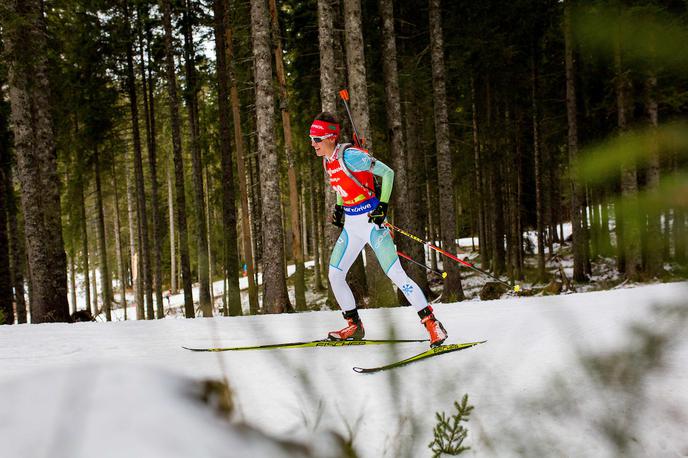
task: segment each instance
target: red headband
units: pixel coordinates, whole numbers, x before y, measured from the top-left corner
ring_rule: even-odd
[[[329,134],[333,134],[336,138],[338,136],[340,131],[340,127],[338,124],[324,121],[320,120],[316,120],[311,124],[309,136],[323,137]]]

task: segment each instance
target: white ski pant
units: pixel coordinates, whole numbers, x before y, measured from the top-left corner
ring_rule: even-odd
[[[346,275],[354,261],[367,243],[371,246],[383,270],[386,274],[403,293],[416,311],[420,311],[428,305],[425,295],[415,282],[409,278],[401,266],[394,243],[388,228],[379,228],[376,224],[368,222],[368,214],[346,215],[344,227],[333,250],[330,261],[328,277],[335,297],[342,310],[349,311],[356,308],[355,300],[352,292],[346,281]]]

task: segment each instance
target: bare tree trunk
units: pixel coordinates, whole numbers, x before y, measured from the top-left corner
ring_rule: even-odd
[[[318,206],[315,202],[319,200],[319,184],[321,175],[319,173],[320,164],[312,161],[309,165],[309,187],[307,191],[308,196],[308,210],[311,222],[310,227],[310,235],[312,247],[311,250],[314,262],[314,274],[313,285],[315,290],[319,292],[325,289],[322,282],[322,271],[325,267],[320,261],[320,234],[319,227],[320,223],[319,217]]]
[[[259,181],[260,166],[256,152],[252,152],[251,147],[256,147],[257,136],[253,135],[248,144],[249,147],[247,151],[248,165],[247,171],[248,175],[249,195],[250,199],[249,218],[252,224],[252,232],[254,235],[252,238],[252,244],[256,268],[255,271],[257,285],[258,279],[258,272],[262,266],[263,258],[262,221],[260,217],[262,211],[261,198],[261,189]],[[255,121],[255,116],[251,116],[252,123],[248,129],[252,132],[256,132]]]
[[[537,272],[538,282],[546,282],[545,261],[544,220],[543,195],[543,179],[540,137],[539,122],[539,107],[537,99],[538,89],[538,76],[536,60],[533,55],[532,61],[531,78],[532,117],[533,119],[533,147],[535,175],[536,205],[537,244],[538,254]]]
[[[173,169],[174,165],[172,163],[173,161],[171,157],[167,161],[167,179],[168,201],[168,213],[170,242],[170,294],[177,294],[178,289],[177,284],[177,264],[176,266],[177,257],[175,223],[175,209],[174,198]]]
[[[426,203],[428,219],[427,220],[428,222],[426,238],[434,244],[437,242],[436,232],[437,220],[437,208],[431,204],[437,201],[435,189],[436,185],[434,177],[430,173],[431,169],[430,165],[431,159],[427,151],[426,152],[423,157],[424,161],[424,167],[426,171],[425,184]],[[430,250],[430,265],[433,270],[438,270],[438,253],[434,250]]]
[[[91,294],[89,256],[87,217],[84,189],[83,176],[78,178],[78,183],[80,196],[80,223],[82,246],[82,270],[84,278],[84,287],[86,307],[85,310],[89,311],[94,317],[96,311],[93,305]]]
[[[140,13],[139,16],[139,42],[141,63],[140,67],[143,86],[143,103],[147,137],[148,163],[150,172],[151,190],[152,238],[153,242],[152,261],[152,287],[156,304],[156,315],[158,319],[163,318],[164,314],[162,291],[162,263],[161,259],[162,249],[161,245],[163,236],[159,205],[157,167],[157,153],[155,107],[154,92],[155,80],[152,78],[150,41],[152,37],[150,24],[147,24],[148,54],[148,72],[146,76],[146,67],[144,57],[143,27],[140,22]]]
[[[96,191],[96,198],[97,230],[100,260],[99,264],[102,283],[102,302],[107,321],[111,321],[111,306],[113,298],[112,291],[112,282],[108,265],[108,261],[103,204],[100,171],[100,162],[98,148],[94,148],[94,168]]]
[[[364,45],[361,20],[361,0],[344,0],[345,44],[349,86],[351,97],[351,112],[360,135],[364,137],[371,134],[368,102],[368,98],[364,52]],[[366,270],[369,300],[369,305],[377,307],[385,307],[399,304],[391,284],[382,270],[371,248],[366,244]],[[365,148],[373,150],[372,141],[369,137],[365,142]],[[351,270],[354,276],[356,267]]]
[[[161,0],[161,8],[163,12],[163,23],[165,31],[165,39],[166,67],[170,114],[172,129],[176,195],[176,217],[179,234],[179,244],[182,278],[184,293],[185,314],[187,318],[193,318],[195,313],[192,295],[192,287],[189,254],[186,215],[186,204],[181,135],[181,123],[179,113],[179,106],[172,39],[171,9],[170,0]]]
[[[67,289],[66,259],[61,228],[60,187],[50,108],[50,93],[47,69],[47,50],[44,19],[42,13],[42,3],[38,0],[26,0],[19,2],[10,2],[3,17],[3,35],[8,66],[8,83],[15,148],[17,157],[17,174],[21,187],[22,208],[24,212],[25,230],[31,288],[31,322],[67,321],[69,317]]]
[[[8,151],[3,161],[4,177],[4,181],[0,185],[5,189],[5,206],[7,210],[9,251],[11,270],[11,280],[14,291],[14,298],[16,309],[17,324],[27,323],[27,308],[25,299],[24,278],[25,258],[24,239],[24,235],[20,228],[18,220],[19,211],[15,195],[13,173]],[[5,155],[4,146],[0,144],[0,156]]]
[[[9,223],[9,230],[11,250],[12,279],[14,290],[14,295],[17,317],[17,324],[27,323],[27,306],[25,296],[25,289],[24,285],[25,279],[24,271],[25,267],[25,253],[23,240],[24,238],[23,233],[20,234],[20,230],[17,218],[17,213],[10,210],[8,215]],[[10,200],[15,201],[14,196],[8,194]]]
[[[556,195],[556,188],[553,168],[554,168],[550,149],[544,140],[542,135],[540,135],[541,147],[540,145],[541,165],[543,166],[541,170],[543,185],[544,232],[546,237],[546,243],[550,258],[554,253],[554,242],[556,227],[553,215],[554,215],[553,208]],[[542,129],[542,124],[539,124],[539,128]]]
[[[204,204],[206,217],[205,226],[207,228],[206,237],[208,241],[207,251],[209,269],[208,273],[211,303],[212,310],[214,310],[215,304],[214,279],[213,272],[213,264],[214,260],[213,255],[213,238],[212,234],[213,220],[214,215],[210,206],[210,194],[213,187],[207,162],[204,167],[204,179],[205,183]]]
[[[385,95],[385,109],[387,117],[387,126],[389,138],[390,152],[395,175],[394,186],[394,193],[392,197],[395,223],[400,227],[409,229],[409,215],[407,210],[410,204],[408,190],[406,146],[404,142],[398,71],[396,38],[394,24],[393,0],[379,0],[379,7],[382,24],[382,31],[383,39],[382,48]],[[396,245],[400,251],[406,254],[410,253],[412,242],[409,238],[402,237],[395,240]],[[397,290],[397,300],[402,304],[409,303],[402,291]],[[415,273],[416,269],[409,269],[413,264],[403,259],[404,269],[410,274]]]
[[[272,33],[276,70],[279,86],[279,103],[282,119],[286,160],[287,159],[289,192],[291,233],[292,237],[291,245],[296,268],[294,276],[295,290],[295,306],[297,311],[306,311],[305,285],[303,251],[301,240],[301,230],[299,218],[299,200],[296,176],[297,174],[294,156],[291,127],[291,120],[288,103],[286,73],[284,68],[282,44],[281,43],[279,21],[277,14],[276,0],[269,0],[269,8],[271,17]]]
[[[473,147],[474,159],[474,172],[475,186],[474,190],[476,194],[475,205],[477,209],[478,230],[479,238],[479,248],[481,256],[481,266],[486,269],[487,263],[484,254],[485,250],[484,245],[486,239],[485,222],[485,214],[482,185],[483,181],[482,164],[480,152],[480,146],[476,102],[475,82],[473,77],[471,77],[471,94]]]
[[[337,91],[338,83],[337,64],[335,54],[335,38],[334,19],[336,15],[333,0],[318,0],[318,19],[320,70],[320,83],[321,111],[337,114]],[[327,261],[329,254],[334,246],[339,235],[338,228],[333,225],[319,221],[318,223],[323,233],[322,241],[321,262],[323,269],[323,273],[326,277],[328,263]],[[336,200],[336,195],[325,188],[324,193],[324,210],[319,212],[325,220],[329,219],[330,213],[334,207]],[[332,308],[337,308],[333,293],[326,279],[328,286],[328,305]],[[325,171],[322,170],[322,179],[326,180]],[[352,288],[355,298],[357,292]]]
[[[5,137],[5,132],[4,119],[0,119],[0,153],[0,324],[14,324],[15,320],[15,316],[13,302],[13,286],[10,259],[10,252],[7,215],[8,215],[8,207],[7,203],[9,199],[8,192],[9,188],[6,184],[7,179],[6,172],[10,165]]]
[[[494,221],[496,217],[494,214],[494,207],[490,189],[492,176],[492,157],[494,153],[492,135],[492,85],[490,79],[486,77],[485,82],[485,128],[479,132],[479,139],[482,132],[482,137],[480,146],[481,166],[481,176],[482,178],[481,189],[483,197],[482,202],[484,210],[484,222],[485,240],[481,242],[481,257],[486,268],[492,269],[494,258],[493,252],[495,243],[494,238]]]
[[[195,51],[193,42],[192,17],[191,5],[189,0],[185,0],[185,5],[183,18],[184,52],[186,76],[186,83],[184,92],[189,118],[191,138],[192,177],[194,193],[194,207],[196,211],[196,219],[195,217],[199,284],[199,303],[201,311],[204,317],[212,317],[212,303],[210,295],[208,251],[208,246],[204,200],[201,153],[199,139],[199,118],[197,93],[198,87],[195,65]]]
[[[522,184],[523,168],[522,147],[520,139],[519,127],[521,124],[521,117],[520,113],[516,116],[515,131],[515,155],[516,169],[514,175],[514,184],[515,188],[514,193],[513,210],[515,237],[515,265],[514,278],[517,280],[523,280],[523,259],[524,255],[521,201],[522,203]]]
[[[633,281],[638,280],[642,271],[639,223],[633,211],[618,215],[619,211],[617,207],[617,228],[621,227],[623,236],[617,239],[624,258],[625,276]],[[622,136],[627,129],[628,101],[630,84],[627,73],[623,70],[620,44],[617,37],[615,45],[614,57],[616,73],[617,116],[619,131]],[[638,189],[637,172],[635,165],[624,165],[621,169],[621,190],[625,208],[635,209]],[[621,221],[618,220],[621,215]]]
[[[646,235],[646,258],[645,265],[648,276],[655,277],[662,271],[663,247],[663,237],[661,227],[661,218],[658,212],[651,211],[648,215],[648,219]],[[656,132],[658,125],[658,105],[656,97],[657,85],[657,75],[652,71],[646,79],[646,102],[649,120],[652,127]],[[660,182],[660,162],[656,137],[653,142],[646,175],[647,187],[650,192],[657,193]]]
[[[447,107],[443,36],[441,18],[442,18],[440,0],[429,0],[430,41],[432,69],[435,133],[437,156],[437,173],[439,192],[440,222],[443,248],[454,255],[457,251],[456,242],[456,220],[453,195],[453,180],[452,161],[449,140],[448,111]],[[455,262],[444,262],[444,270],[447,274],[442,295],[442,302],[451,302],[463,300],[464,296],[459,268]]]
[[[578,153],[578,146],[577,113],[574,59],[571,25],[571,0],[565,0],[564,11],[565,64],[566,80],[566,98],[568,134],[568,149],[569,163],[573,164],[576,160]],[[572,177],[570,181],[573,248],[574,263],[573,280],[577,282],[587,281],[586,267],[588,263],[586,247],[588,243],[585,230],[581,222],[583,209],[581,204],[582,196],[576,179]]]
[[[75,264],[74,253],[72,252],[68,259],[69,266],[70,296],[71,301],[70,308],[70,315],[77,311],[76,276],[76,268]]]
[[[280,313],[290,310],[291,306],[286,286],[286,277],[283,266],[284,250],[279,182],[280,177],[274,131],[274,99],[270,44],[270,32],[265,0],[251,0],[251,30],[253,42],[254,69],[256,94],[256,114],[258,148],[260,171],[262,233],[264,246],[263,278],[264,296],[263,308],[268,313]]]
[[[125,281],[126,271],[121,236],[121,225],[119,209],[119,194],[118,185],[119,181],[116,172],[114,161],[113,160],[112,169],[112,182],[114,194],[114,206],[113,210],[114,214],[116,255],[117,256],[118,276],[120,284],[120,295],[121,305],[124,315],[124,320],[127,320],[126,280]]]
[[[143,280],[141,274],[141,264],[139,240],[136,236],[137,233],[136,228],[138,227],[134,184],[132,179],[130,153],[126,155],[125,169],[127,200],[129,239],[132,279],[136,301],[136,320],[145,320],[145,308],[144,301]]]
[[[138,101],[133,59],[133,37],[127,40],[127,85],[130,107],[132,125],[134,172],[134,178],[136,193],[137,227],[137,234],[140,252],[142,274],[146,305],[146,319],[154,319],[153,301],[151,283],[150,252],[148,240],[148,223],[143,172],[141,142],[139,124]],[[124,14],[129,17],[129,2],[126,0],[124,4]]]
[[[520,170],[521,154],[517,138],[518,134],[518,124],[508,116],[509,112],[508,110],[505,129],[507,133],[507,143],[506,147],[509,152],[510,162],[514,165],[509,167],[511,173],[507,173],[505,182],[506,190],[506,205],[505,212],[508,219],[507,231],[508,251],[508,265],[507,270],[509,277],[513,280],[520,279],[521,273],[519,263],[518,264],[520,246],[518,214],[520,210],[520,205],[518,193],[518,174]],[[514,118],[517,119],[517,111],[514,111]]]
[[[100,314],[101,310],[98,305],[98,287],[97,289],[98,284],[97,271],[95,265],[94,265],[91,273],[92,277],[91,282],[92,286],[92,290],[93,306],[94,311],[93,315],[94,317]]]
[[[493,160],[491,169],[489,172],[489,180],[491,215],[491,231],[492,241],[491,245],[492,251],[491,255],[493,272],[497,275],[501,275],[504,271],[505,267],[505,258],[504,235],[505,231],[502,180],[503,174],[501,164]],[[497,149],[500,146],[496,145]]]
[[[407,157],[407,195],[416,197],[409,200],[404,210],[407,214],[408,232],[415,234],[423,234],[425,230],[425,212],[423,207],[425,191],[424,181],[425,177],[424,170],[424,157],[419,138],[421,134],[418,124],[419,116],[419,106],[415,102],[415,91],[413,87],[408,87],[406,98],[406,143],[408,152]],[[421,267],[415,266],[408,266],[407,272],[423,291],[428,298],[436,296],[428,287],[427,271]],[[408,247],[407,254],[419,262],[426,264],[424,244],[414,243]]]
[[[229,95],[230,91],[230,72],[228,60],[232,58],[231,43],[228,43],[231,39],[227,0],[214,0],[216,53],[217,63],[218,95],[220,133],[220,146],[222,169],[222,208],[224,261],[223,278],[227,278],[227,303],[225,309],[226,313],[231,316],[242,315],[242,311],[238,272],[239,263],[237,249],[237,215],[235,203],[234,170],[232,160],[230,121],[229,117],[230,111]],[[241,144],[240,120],[235,120],[238,131],[237,145]],[[249,280],[249,297],[252,293],[257,298],[251,276]],[[245,189],[245,177],[239,173],[240,189]],[[248,257],[252,265],[252,256],[249,249]],[[232,92],[237,90],[232,80]],[[242,148],[238,147],[237,151],[243,154]],[[245,199],[242,195],[242,208]],[[251,264],[251,273],[254,268]]]
[[[247,266],[249,310],[252,315],[259,312],[258,291],[256,280],[255,263],[253,247],[253,240],[259,240],[258,232],[254,232],[254,238],[251,237],[251,225],[252,217],[259,221],[249,210],[249,192],[247,183],[249,179],[250,161],[248,170],[245,165],[243,136],[241,128],[240,101],[238,94],[237,82],[234,70],[235,62],[233,51],[232,28],[228,22],[226,29],[227,61],[229,68],[230,90],[237,162],[237,169],[242,215],[242,229],[244,240],[244,261]]]

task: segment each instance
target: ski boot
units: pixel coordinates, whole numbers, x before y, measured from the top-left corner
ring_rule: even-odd
[[[338,331],[333,331],[328,334],[328,339],[336,341],[351,340],[363,340],[365,333],[364,328],[358,314],[357,308],[343,313],[343,317],[347,320],[348,324],[346,327]]]
[[[421,319],[421,322],[425,327],[429,334],[430,338],[430,346],[433,348],[441,345],[447,339],[448,335],[441,322],[436,319],[433,313],[431,306],[428,306],[417,313]]]

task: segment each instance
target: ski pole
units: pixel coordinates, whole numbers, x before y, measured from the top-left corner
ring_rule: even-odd
[[[354,146],[359,147],[365,147],[365,139],[360,137],[359,136],[357,129],[353,120],[352,114],[351,114],[348,103],[349,97],[348,89],[344,89],[339,92],[339,94],[343,102],[345,107],[352,126],[353,132],[353,136]]]
[[[402,234],[416,241],[425,245],[429,248],[434,250],[467,267],[475,271],[490,277],[500,283],[508,287],[518,293],[520,290],[520,285],[514,285],[513,287],[506,282],[483,270],[466,261],[462,260],[456,256],[436,246],[429,242],[424,240],[397,227],[386,221],[385,225],[389,228]]]
[[[446,272],[441,272],[430,267],[413,259],[409,256],[399,251],[396,251],[398,255],[415,264],[426,269],[431,272],[432,272],[444,278],[448,277]]]

